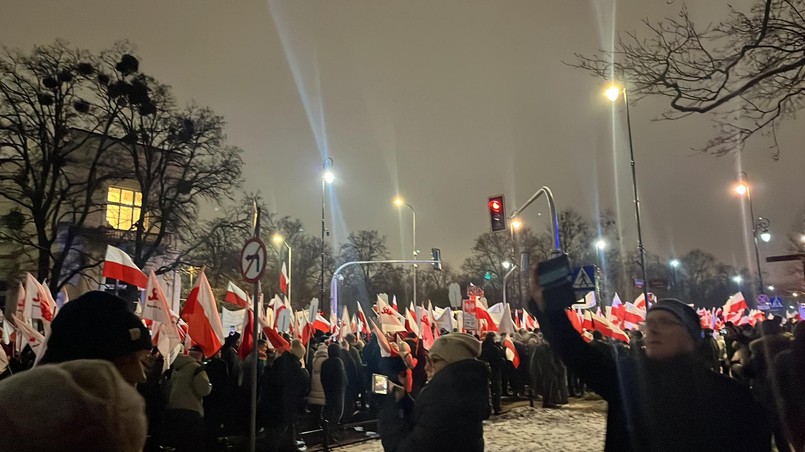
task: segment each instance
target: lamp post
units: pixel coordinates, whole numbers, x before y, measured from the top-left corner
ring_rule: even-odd
[[[412,211],[412,233],[413,259],[417,260],[418,251],[416,245],[416,212],[414,208],[401,197],[397,196],[393,202],[395,206],[400,207],[406,206]],[[414,263],[413,282],[413,302],[414,306],[417,306],[417,272],[418,266]]]
[[[610,101],[615,102],[622,93],[626,112],[627,124],[627,130],[629,142],[630,160],[633,190],[633,199],[634,203],[638,238],[638,247],[642,279],[643,281],[643,293],[647,308],[650,303],[648,292],[648,284],[645,259],[645,250],[642,237],[642,228],[640,212],[640,205],[636,177],[636,166],[634,154],[633,141],[629,104],[625,85],[620,87],[613,85],[606,90],[604,94]]]
[[[678,293],[677,270],[681,263],[678,259],[674,258],[669,261],[669,266],[671,267],[672,277],[672,284],[674,291],[679,297]]]
[[[739,182],[735,187],[735,191],[739,196],[746,197],[749,206],[752,223],[752,229],[753,241],[756,263],[759,285],[759,293],[764,294],[765,286],[764,288],[762,271],[759,254],[758,237],[758,229],[762,230],[761,235],[763,240],[767,242],[772,238],[768,231],[768,227],[770,223],[767,219],[761,217],[756,219],[754,212],[750,186],[748,176],[746,172],[739,172]]]
[[[287,294],[287,298],[289,302],[293,299],[291,298],[292,292],[292,249],[283,236],[277,233],[272,236],[272,241],[276,246],[285,245],[288,251],[288,267]],[[277,250],[279,255],[281,256],[280,250]]]
[[[320,276],[320,303],[324,304],[324,297],[325,293],[324,284],[325,260],[325,247],[324,243],[326,230],[325,223],[325,194],[326,184],[331,184],[334,180],[334,175],[330,170],[333,165],[333,158],[327,157],[323,162],[323,171],[321,179],[322,194],[321,213],[321,253],[320,257],[321,261]]]

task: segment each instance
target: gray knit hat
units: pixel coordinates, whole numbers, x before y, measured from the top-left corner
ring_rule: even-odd
[[[687,331],[696,342],[702,341],[703,335],[701,328],[699,316],[694,309],[678,299],[670,298],[660,300],[656,303],[652,305],[648,312],[658,310],[662,310],[670,313],[677,317]]]
[[[434,360],[443,360],[450,363],[466,359],[472,359],[478,357],[481,351],[481,342],[476,339],[472,336],[462,333],[451,333],[440,337],[434,342],[429,351],[429,356]]]

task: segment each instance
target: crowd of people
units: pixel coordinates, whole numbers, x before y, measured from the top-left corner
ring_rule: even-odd
[[[589,343],[575,330],[564,310],[576,300],[569,283],[544,289],[535,283],[528,309],[539,321],[539,328],[506,334],[487,332],[482,336],[443,329],[428,350],[416,334],[402,332],[384,335],[347,334],[340,338],[319,332],[306,344],[287,336],[288,347],[278,349],[259,339],[256,352],[242,358],[238,355],[239,334],[231,334],[214,356],[204,356],[199,347],[192,347],[167,366],[152,342],[149,331],[123,300],[102,292],[90,292],[66,304],[53,320],[45,350],[36,355],[29,347],[12,357],[7,370],[0,377],[0,421],[3,450],[91,450],[128,451],[173,449],[179,451],[220,450],[219,438],[248,436],[252,396],[252,364],[257,363],[257,422],[260,450],[293,451],[303,445],[298,427],[301,416],[315,419],[330,441],[338,441],[342,426],[357,418],[375,418],[385,451],[443,450],[484,451],[483,420],[502,412],[502,396],[535,397],[546,408],[557,408],[592,390],[608,402],[606,451],[747,450],[805,451],[805,324],[774,317],[752,326],[727,324],[723,331],[702,330],[697,313],[681,300],[660,300],[648,308],[644,328],[630,332],[630,344],[606,338],[596,331]]]

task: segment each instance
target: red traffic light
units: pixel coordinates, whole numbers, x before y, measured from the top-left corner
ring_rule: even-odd
[[[495,213],[499,213],[502,209],[502,203],[497,199],[492,199],[494,200],[490,200],[488,204],[490,209]]]
[[[488,197],[488,206],[492,232],[498,232],[506,230],[505,206],[503,195],[499,195],[495,196]]]

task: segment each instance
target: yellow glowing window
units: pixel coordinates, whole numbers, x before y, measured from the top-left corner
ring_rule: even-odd
[[[107,197],[106,221],[110,227],[120,230],[130,230],[140,218],[142,201],[142,193],[135,191],[117,187],[109,187]]]

